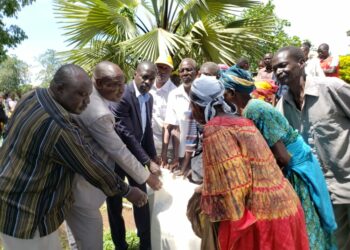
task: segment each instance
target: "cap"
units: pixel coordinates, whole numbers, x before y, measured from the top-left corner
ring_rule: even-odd
[[[159,56],[157,60],[156,59],[155,64],[163,64],[167,65],[173,69],[174,68],[173,63],[172,57],[169,55],[165,56]]]

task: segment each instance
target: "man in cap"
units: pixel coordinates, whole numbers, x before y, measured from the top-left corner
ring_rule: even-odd
[[[168,97],[170,92],[176,88],[175,84],[171,81],[170,76],[173,69],[173,61],[170,55],[166,56],[160,56],[155,62],[158,70],[156,78],[155,83],[152,87],[149,93],[153,96],[152,124],[154,141],[157,153],[160,157],[162,150],[162,146],[164,130],[164,123],[168,101]],[[172,158],[174,156],[169,154],[167,151],[167,155]],[[170,145],[168,149],[172,149]]]

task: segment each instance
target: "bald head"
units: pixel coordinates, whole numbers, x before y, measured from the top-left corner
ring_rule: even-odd
[[[102,61],[95,66],[93,73],[93,78],[95,79],[110,78],[112,79],[119,75],[124,75],[123,71],[121,70],[119,66],[111,62],[107,61]]]
[[[124,90],[125,81],[125,77],[123,72],[118,65],[108,61],[102,61],[96,65],[94,69],[93,74],[92,80],[96,89],[102,97],[110,101],[116,102],[119,101],[123,94]]]
[[[80,67],[76,65],[72,64],[67,64],[60,67],[55,74],[50,84],[50,89],[53,95],[53,98],[65,109],[70,113],[79,114],[86,108],[89,101],[89,96],[92,91],[92,83],[87,73]]]
[[[218,78],[219,76],[219,68],[217,64],[213,62],[206,62],[201,66],[200,70],[200,74],[206,75],[209,76],[214,76]]]

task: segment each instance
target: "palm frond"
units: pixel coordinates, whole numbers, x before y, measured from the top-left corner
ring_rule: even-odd
[[[186,45],[186,41],[184,38],[177,35],[169,32],[161,28],[156,28],[151,31],[147,33],[137,37],[118,44],[124,51],[127,51],[136,57],[146,60],[155,61],[160,53],[165,53],[174,55],[176,52],[178,50]]]
[[[87,47],[75,49],[67,51],[59,52],[58,54],[65,62],[69,63],[73,63],[79,65],[84,68],[87,72],[91,72],[95,65],[104,60],[113,62],[120,66],[123,71],[125,72],[128,79],[131,79],[135,68],[135,60],[132,58],[128,58],[128,56],[124,54],[122,50],[114,44],[98,40],[93,40]]]
[[[94,39],[98,39],[113,42],[117,42],[129,39],[137,35],[137,29],[133,17],[134,15],[133,10],[122,4],[118,1],[110,1],[106,2],[101,0],[87,1],[89,0],[82,0],[78,3],[74,3],[62,0],[56,0],[54,6],[56,16],[60,19],[62,24],[64,24],[63,28],[67,31],[64,35],[69,36],[68,40],[69,44],[73,44],[79,47],[83,47],[88,43]]]

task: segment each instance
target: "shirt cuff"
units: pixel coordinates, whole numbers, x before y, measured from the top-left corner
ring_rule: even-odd
[[[125,193],[121,195],[124,197],[128,196],[131,190],[130,186],[128,185]]]

